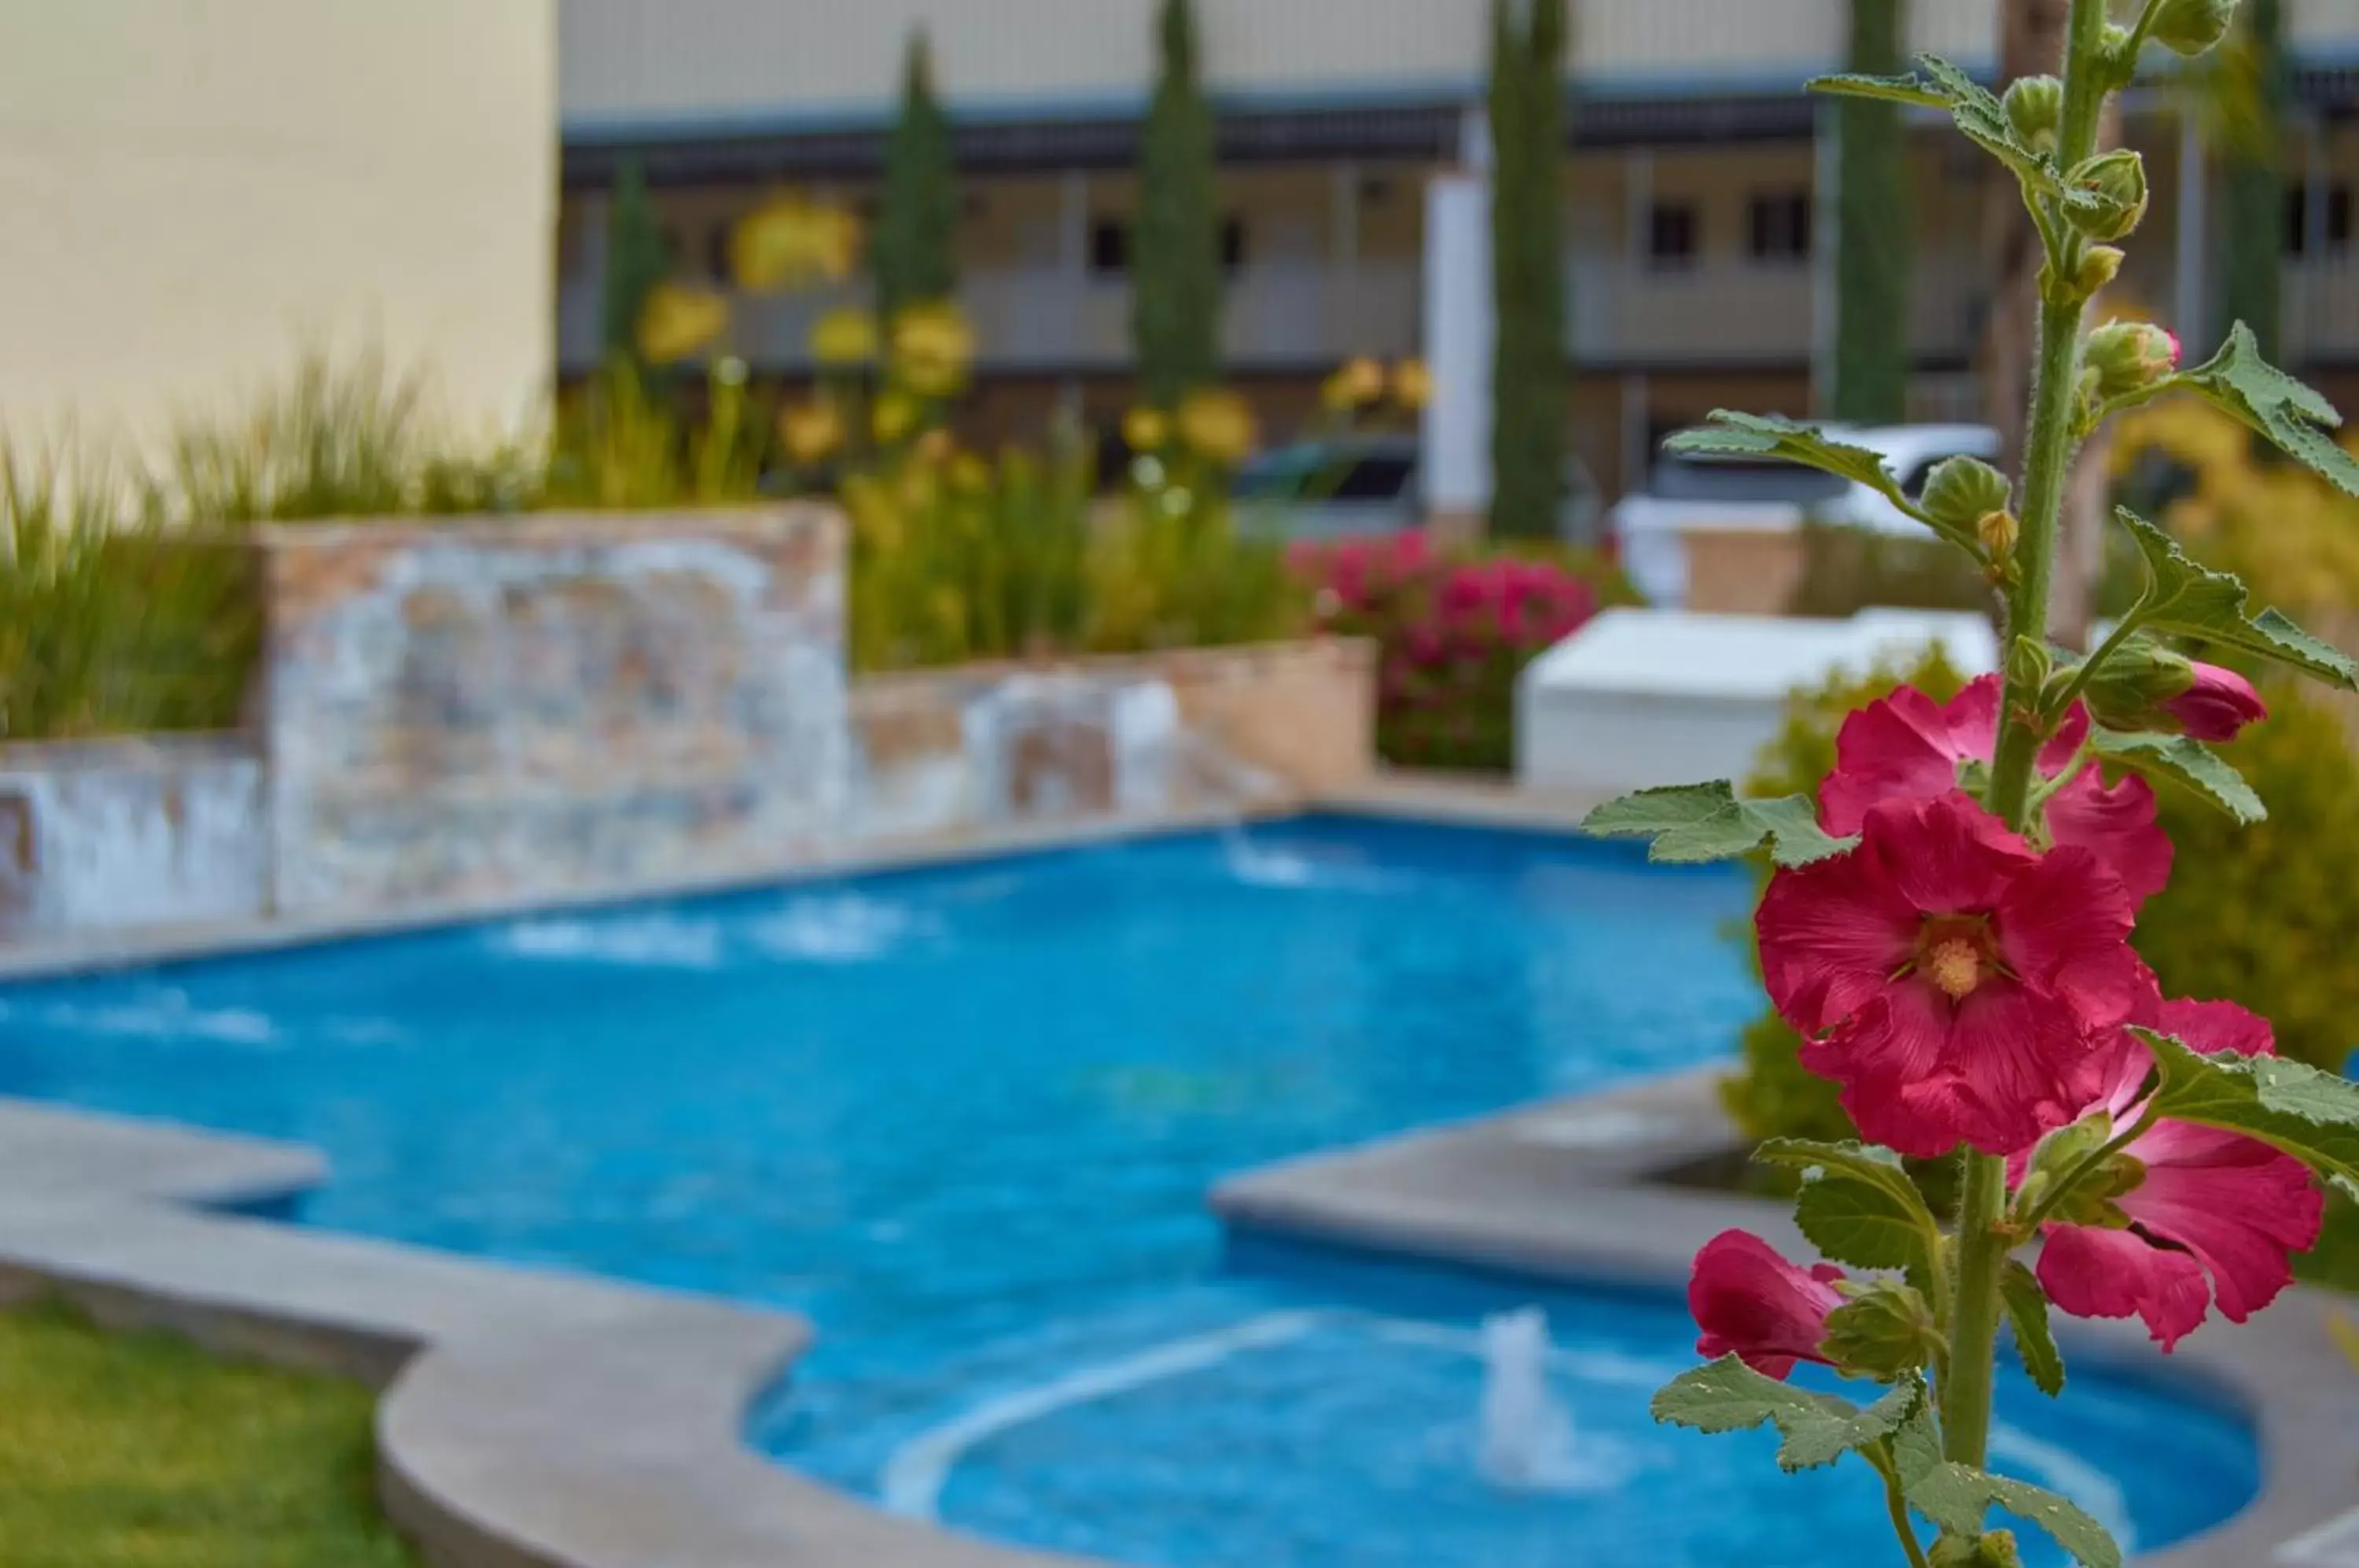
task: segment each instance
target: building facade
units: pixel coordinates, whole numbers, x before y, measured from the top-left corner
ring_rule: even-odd
[[[560,41],[564,190],[559,314],[560,366],[578,375],[595,360],[605,193],[625,158],[647,170],[684,276],[726,289],[725,236],[734,220],[778,186],[870,203],[907,37],[923,27],[957,131],[963,185],[962,299],[979,330],[983,382],[972,417],[987,430],[1020,430],[1061,402],[1103,419],[1128,400],[1128,235],[1139,117],[1155,74],[1152,0],[565,0]],[[1799,82],[1840,65],[1848,0],[1575,0],[1573,144],[1563,179],[1576,448],[1609,490],[1635,476],[1658,434],[1723,403],[1806,413],[1829,343],[1824,118]],[[1282,425],[1343,357],[1413,354],[1427,346],[1429,185],[1460,166],[1487,69],[1489,0],[1196,0],[1209,87],[1222,111],[1229,367]],[[2359,0],[2289,0],[2299,157],[2289,173],[2286,352],[2305,370],[2359,390],[2359,249],[2354,249],[2352,190],[2359,181]],[[1910,326],[1918,413],[1973,414],[1980,397],[1970,370],[1985,314],[1988,178],[1979,156],[1930,123],[1912,133],[1917,263]],[[2158,196],[2128,295],[2200,337],[2217,294],[2210,212],[2211,163],[2177,87],[2143,89],[2127,106],[2127,136],[2147,152]],[[837,299],[745,300],[728,346],[764,374],[804,372],[809,323]],[[1995,58],[1996,0],[1912,0],[1912,43],[1986,72]]]

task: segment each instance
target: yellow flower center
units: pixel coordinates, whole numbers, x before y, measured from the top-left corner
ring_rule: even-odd
[[[1937,985],[1953,1000],[1962,1000],[1977,987],[1984,973],[1982,956],[1976,946],[1964,939],[1953,937],[1933,944],[1925,954],[1922,968]]]

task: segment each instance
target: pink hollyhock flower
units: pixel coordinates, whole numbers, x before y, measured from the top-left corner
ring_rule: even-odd
[[[2195,660],[2194,683],[2189,691],[2158,705],[2179,725],[2184,734],[2202,742],[2232,741],[2245,725],[2265,719],[2268,710],[2251,682],[2231,670]]]
[[[1727,1230],[1708,1242],[1696,1256],[1688,1295],[1691,1314],[1699,1326],[1698,1355],[1713,1359],[1734,1353],[1758,1372],[1783,1380],[1798,1360],[1831,1364],[1820,1348],[1826,1336],[1828,1315],[1843,1302],[1832,1283],[1845,1278],[1842,1270],[1823,1262],[1807,1271],[1787,1260],[1759,1237],[1742,1230]]]
[[[2164,1118],[2127,1146],[2125,1152],[2144,1165],[2144,1180],[2116,1202],[2132,1222],[2128,1229],[2049,1224],[2037,1273],[2056,1307],[2075,1316],[2115,1318],[2139,1316],[2166,1352],[2203,1321],[2211,1305],[2239,1324],[2268,1304],[2292,1280],[2291,1256],[2315,1245],[2322,1223],[2323,1201],[2306,1166],[2254,1138]],[[2208,1053],[2273,1054],[2276,1045],[2267,1022],[2231,1002],[2171,1001],[2147,1013],[2151,1026]],[[2113,1057],[2108,1079],[2089,1109],[2106,1108],[2122,1127],[2136,1120],[2152,1061],[2147,1048],[2125,1033]]]
[[[2088,850],[2065,847],[2039,855],[1962,792],[1924,800],[1895,800],[1868,809],[1857,849],[1774,876],[1756,918],[1767,988],[1778,1011],[1803,1037],[1802,1065],[1843,1085],[1843,1103],[1865,1137],[1912,1156],[1939,1157],[1963,1141],[1988,1152],[2011,1154],[2071,1120],[2094,1098],[2106,1062],[2102,1051],[2151,985],[2128,942],[2135,909],[2118,877]]]
[[[1955,790],[1960,764],[1990,761],[1996,746],[2002,684],[1995,675],[1972,681],[1951,703],[1940,704],[1916,688],[1906,688],[1847,716],[1837,738],[1837,768],[1821,788],[1822,825],[1839,837],[1856,833],[1871,807],[1884,800],[1930,799]],[[2140,902],[2167,885],[2173,859],[2172,844],[2158,824],[2152,788],[2134,776],[2108,788],[2094,766],[2089,766],[2049,798],[2046,811],[2049,835],[2058,845],[2090,849],[2115,871],[2135,901]],[[2086,708],[2077,702],[2038,758],[2041,772],[2051,779],[2071,765],[2090,732]]]

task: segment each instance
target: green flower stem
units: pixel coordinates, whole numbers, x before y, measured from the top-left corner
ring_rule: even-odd
[[[2023,478],[2025,502],[2007,616],[2009,638],[2045,637],[2062,506],[2071,463],[2084,299],[2072,289],[2084,244],[2061,223],[2041,225],[2050,251],[2042,287],[2038,363]],[[2003,1268],[2011,1246],[2002,1229],[2006,1202],[2006,1165],[2002,1158],[1969,1149],[1965,1153],[1947,1378],[1940,1392],[1946,1457],[1980,1469],[1986,1461]],[[2057,161],[2069,171],[2093,155],[2107,87],[2104,0],[2071,0],[2064,68],[2065,96]],[[2017,677],[2010,659],[1987,804],[2015,829],[2027,826],[2036,755],[2044,736],[2021,716],[2036,713],[2039,693]]]
[[[1905,1492],[1896,1467],[1888,1457],[1870,1453],[1868,1456],[1883,1478],[1888,1513],[1898,1541],[1912,1568],[1930,1568],[1913,1528]]]

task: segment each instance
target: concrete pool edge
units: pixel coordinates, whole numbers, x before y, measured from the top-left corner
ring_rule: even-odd
[[[1695,1250],[1722,1229],[1750,1228],[1796,1257],[1810,1254],[1784,1203],[1663,1181],[1663,1171],[1737,1147],[1707,1070],[1281,1163],[1222,1182],[1209,1201],[1224,1224],[1242,1233],[1570,1283],[1683,1290]],[[2298,1286],[2246,1325],[2210,1323],[2168,1359],[2151,1348],[2140,1324],[2059,1321],[2067,1358],[2225,1399],[2255,1426],[2262,1450],[2261,1493],[2215,1530],[2136,1559],[2139,1568],[2359,1568],[2359,1372],[2343,1360],[2325,1327],[2334,1297]]]
[[[253,1139],[0,1100],[0,1301],[63,1298],[107,1326],[171,1329],[216,1352],[354,1377],[378,1390],[379,1497],[432,1568],[1051,1568],[1072,1561],[996,1546],[898,1519],[760,1457],[743,1440],[745,1410],[786,1374],[811,1340],[807,1324],[788,1314],[570,1274],[483,1262],[430,1250],[298,1228],[234,1211],[280,1206],[322,1181],[325,1166],[310,1150]]]

